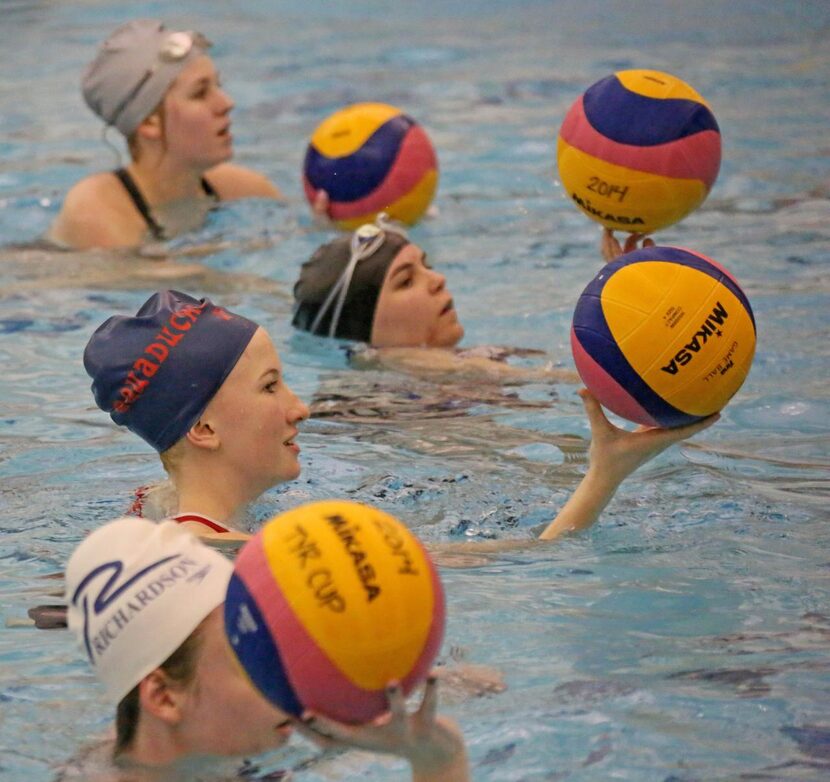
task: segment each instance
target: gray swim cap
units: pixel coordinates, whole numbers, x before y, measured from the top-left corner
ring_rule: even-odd
[[[94,60],[87,66],[82,79],[82,92],[87,105],[109,125],[115,125],[124,136],[129,136],[160,102],[169,87],[184,67],[208,48],[211,44],[201,34],[193,31],[168,31],[161,21],[152,19],[137,19],[120,26],[105,40]]]

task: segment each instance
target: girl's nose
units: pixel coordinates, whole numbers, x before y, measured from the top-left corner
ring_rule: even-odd
[[[428,270],[431,276],[430,281],[430,290],[433,292],[440,292],[445,287],[446,277],[442,274],[434,270]]]
[[[292,391],[291,418],[292,423],[308,419],[310,415],[310,411],[307,405]]]
[[[228,93],[223,88],[217,88],[218,95],[217,104],[220,113],[224,114],[230,112],[235,106],[234,102]]]

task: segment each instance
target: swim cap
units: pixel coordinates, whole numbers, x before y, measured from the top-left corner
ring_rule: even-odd
[[[378,224],[364,224],[350,236],[340,237],[320,247],[308,261],[303,264],[299,278],[294,287],[295,308],[292,322],[295,327],[318,334],[369,342],[376,306],[388,268],[404,246],[410,243],[403,232],[379,218]]]
[[[95,58],[87,67],[82,78],[82,92],[87,105],[109,125],[115,125],[122,134],[129,136],[160,102],[169,87],[184,67],[208,48],[211,43],[195,31],[167,31],[161,21],[152,19],[137,19],[120,26],[104,41]]]
[[[158,524],[142,519],[124,517],[108,523],[91,533],[74,551],[66,567],[66,596],[69,627],[75,634],[110,697],[117,702],[132,690],[144,677],[162,664],[187,638],[212,610],[224,602],[233,566],[226,557],[205,545],[173,521]]]
[[[198,300],[180,292],[168,290],[151,295],[134,317],[112,316],[93,333],[84,351],[84,367],[93,380],[92,389],[97,405],[111,416],[112,420],[136,433],[161,453],[187,433],[232,370],[258,328],[257,324],[211,303],[209,299]]]

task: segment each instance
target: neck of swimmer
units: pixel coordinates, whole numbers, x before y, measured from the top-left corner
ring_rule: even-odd
[[[178,494],[178,513],[197,513],[208,517],[232,529],[238,529],[238,519],[242,517],[248,505],[257,499],[268,487],[252,486],[245,478],[226,466],[201,459],[193,459],[192,461],[184,460],[171,475]]]
[[[183,199],[205,197],[201,184],[205,169],[188,167],[174,161],[170,155],[159,154],[153,149],[143,150],[140,157],[131,161],[127,167],[127,171],[132,177],[145,199],[151,207]]]

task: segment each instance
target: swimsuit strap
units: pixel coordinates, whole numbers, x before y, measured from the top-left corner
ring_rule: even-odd
[[[149,488],[149,485],[145,485],[138,487],[135,491],[133,501],[126,513],[126,515],[143,518],[144,509],[144,505]]]
[[[201,185],[203,190],[206,195],[212,198],[216,201],[220,200],[219,196],[216,190],[210,182],[203,176],[201,179]]]
[[[151,214],[149,206],[141,193],[132,177],[125,168],[120,168],[113,171],[114,175],[119,179],[126,190],[137,210],[145,220],[154,238],[158,240],[164,239],[164,230],[158,223]]]
[[[227,528],[212,520],[198,514],[188,513],[183,513],[172,517],[172,520],[178,523],[193,522],[201,524],[218,533],[226,533],[230,531]]]

